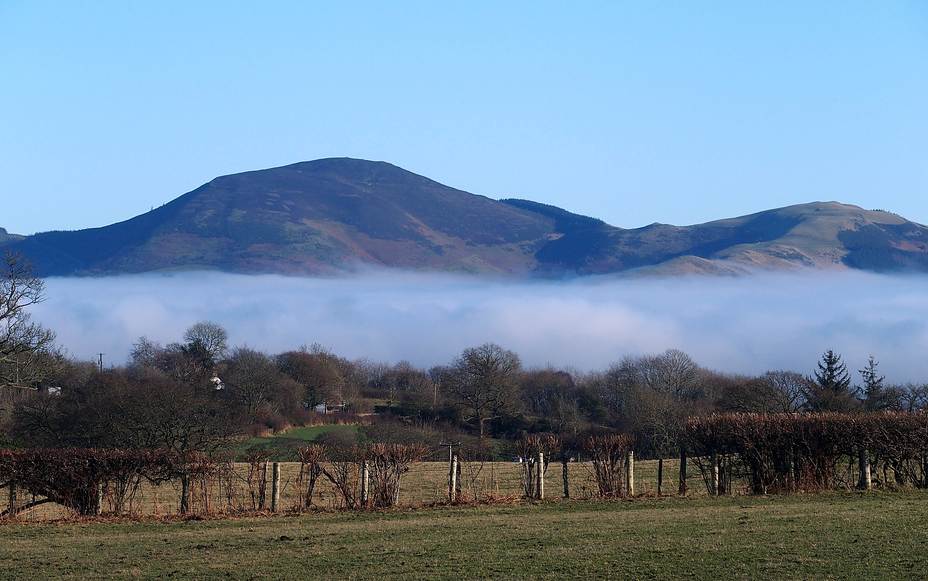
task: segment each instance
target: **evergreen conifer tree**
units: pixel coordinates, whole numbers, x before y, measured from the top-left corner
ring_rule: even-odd
[[[823,355],[806,393],[807,407],[812,411],[846,411],[858,408],[860,403],[855,397],[856,389],[851,387],[851,377],[840,355],[829,349]]]
[[[879,364],[875,359],[873,355],[870,354],[866,368],[859,370],[863,381],[864,399],[864,406],[869,410],[876,410],[885,408],[884,397],[884,385],[885,377],[879,374],[878,368]]]

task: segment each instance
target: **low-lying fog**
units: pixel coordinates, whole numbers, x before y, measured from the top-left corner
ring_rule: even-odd
[[[321,279],[201,273],[47,280],[47,301],[34,310],[36,319],[57,331],[60,343],[75,357],[94,358],[101,351],[109,363],[123,363],[133,342],[142,335],[164,343],[179,340],[185,328],[198,320],[211,319],[227,327],[232,342],[275,352],[317,342],[346,357],[391,361],[406,359],[424,367],[449,361],[464,348],[492,340],[519,353],[528,367],[552,364],[585,370],[603,368],[624,355],[657,352],[673,347],[686,351],[705,366],[732,372],[758,372],[779,367],[810,373],[820,353],[830,347],[843,354],[851,370],[860,369],[872,352],[891,381],[928,381],[928,278],[883,276],[859,273],[767,275],[739,278],[584,279],[570,282],[508,282],[440,275],[381,273],[338,279]]]

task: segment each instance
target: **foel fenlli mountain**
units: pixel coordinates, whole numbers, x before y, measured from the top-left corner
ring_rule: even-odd
[[[566,276],[626,272],[735,274],[758,269],[851,268],[875,271],[928,271],[928,228],[891,213],[831,202],[805,204],[691,226],[652,225],[635,229],[623,229],[552,206],[524,200],[498,200],[457,190],[387,163],[345,158],[332,158],[219,177],[161,207],[123,222],[86,230],[49,232],[21,237],[1,233],[0,246],[27,256],[43,276],[102,275],[172,270],[213,269],[231,272],[319,275],[351,271],[361,266],[522,276]]]

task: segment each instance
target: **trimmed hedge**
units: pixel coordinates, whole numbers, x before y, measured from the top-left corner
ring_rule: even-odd
[[[92,515],[100,512],[100,499],[104,487],[108,488],[117,505],[117,511],[121,511],[127,496],[131,494],[143,477],[153,481],[167,479],[176,463],[170,455],[159,451],[144,451],[76,448],[54,449],[33,448],[18,450],[0,450],[0,483],[11,483],[37,497],[43,497],[69,508],[81,515]]]

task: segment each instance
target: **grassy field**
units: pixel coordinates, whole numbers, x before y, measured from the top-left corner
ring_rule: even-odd
[[[316,440],[322,435],[333,433],[355,436],[359,430],[359,425],[321,425],[317,426],[294,427],[280,433],[267,436],[252,437],[242,441],[236,448],[236,452],[243,456],[247,451],[257,449],[269,452],[272,460],[292,460],[296,458],[296,450]]]
[[[376,513],[328,513],[233,520],[171,522],[22,524],[0,524],[0,578],[20,579],[41,578],[426,578],[546,577],[571,578],[924,578],[928,567],[928,526],[928,493],[852,493],[766,497],[739,497],[621,501],[555,502],[531,505],[437,508]]]

